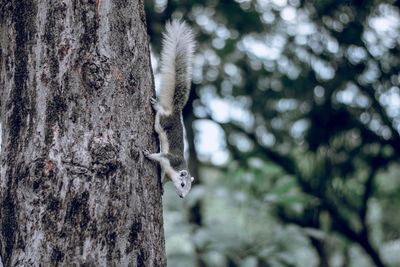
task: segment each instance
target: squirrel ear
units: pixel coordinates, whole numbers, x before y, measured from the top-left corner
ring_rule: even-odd
[[[194,177],[191,177],[191,182],[195,181],[194,180]]]

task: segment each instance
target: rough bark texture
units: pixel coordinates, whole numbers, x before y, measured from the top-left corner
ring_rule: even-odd
[[[21,1],[0,1],[0,38],[1,42],[0,77],[1,110],[3,127],[0,178],[0,254],[4,266],[166,266],[164,243],[161,190],[158,171],[155,165],[144,159],[140,151],[144,149],[157,150],[157,144],[153,129],[154,115],[149,104],[149,98],[154,95],[143,1],[109,0],[25,0]]]

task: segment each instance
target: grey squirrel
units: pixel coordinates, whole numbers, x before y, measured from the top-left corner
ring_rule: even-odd
[[[151,153],[147,150],[143,151],[144,156],[151,160],[158,162],[164,171],[165,175],[163,185],[170,180],[173,182],[176,192],[179,197],[184,198],[191,189],[191,185],[194,179],[189,173],[187,163],[184,157],[184,142],[182,118],[182,110],[189,98],[192,70],[192,60],[195,47],[194,35],[190,27],[184,22],[177,20],[171,22],[167,22],[165,32],[163,36],[161,58],[161,89],[159,95],[159,102],[153,98],[150,100],[154,110],[156,111],[155,124],[155,130],[158,134],[161,145],[161,153]]]

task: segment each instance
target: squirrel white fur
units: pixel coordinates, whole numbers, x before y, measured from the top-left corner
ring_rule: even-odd
[[[165,32],[163,36],[161,58],[161,89],[159,93],[159,101],[153,98],[151,100],[151,104],[156,112],[155,123],[155,130],[158,134],[161,145],[161,153],[151,153],[147,150],[143,151],[144,155],[149,159],[159,163],[165,173],[163,185],[170,180],[173,182],[176,192],[179,197],[184,198],[191,189],[191,185],[194,179],[189,173],[187,163],[184,157],[184,142],[182,118],[182,110],[186,104],[189,98],[192,73],[192,60],[195,47],[194,35],[190,27],[184,22],[177,20],[171,22],[167,22]]]

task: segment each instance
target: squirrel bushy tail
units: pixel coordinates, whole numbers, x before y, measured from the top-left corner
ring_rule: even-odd
[[[165,32],[163,36],[161,58],[161,73],[162,77],[161,82],[161,87],[159,100],[164,109],[171,112],[174,110],[179,110],[181,111],[186,104],[189,97],[192,72],[192,60],[195,47],[194,35],[190,27],[184,22],[178,20],[174,20],[171,22],[167,22]]]

